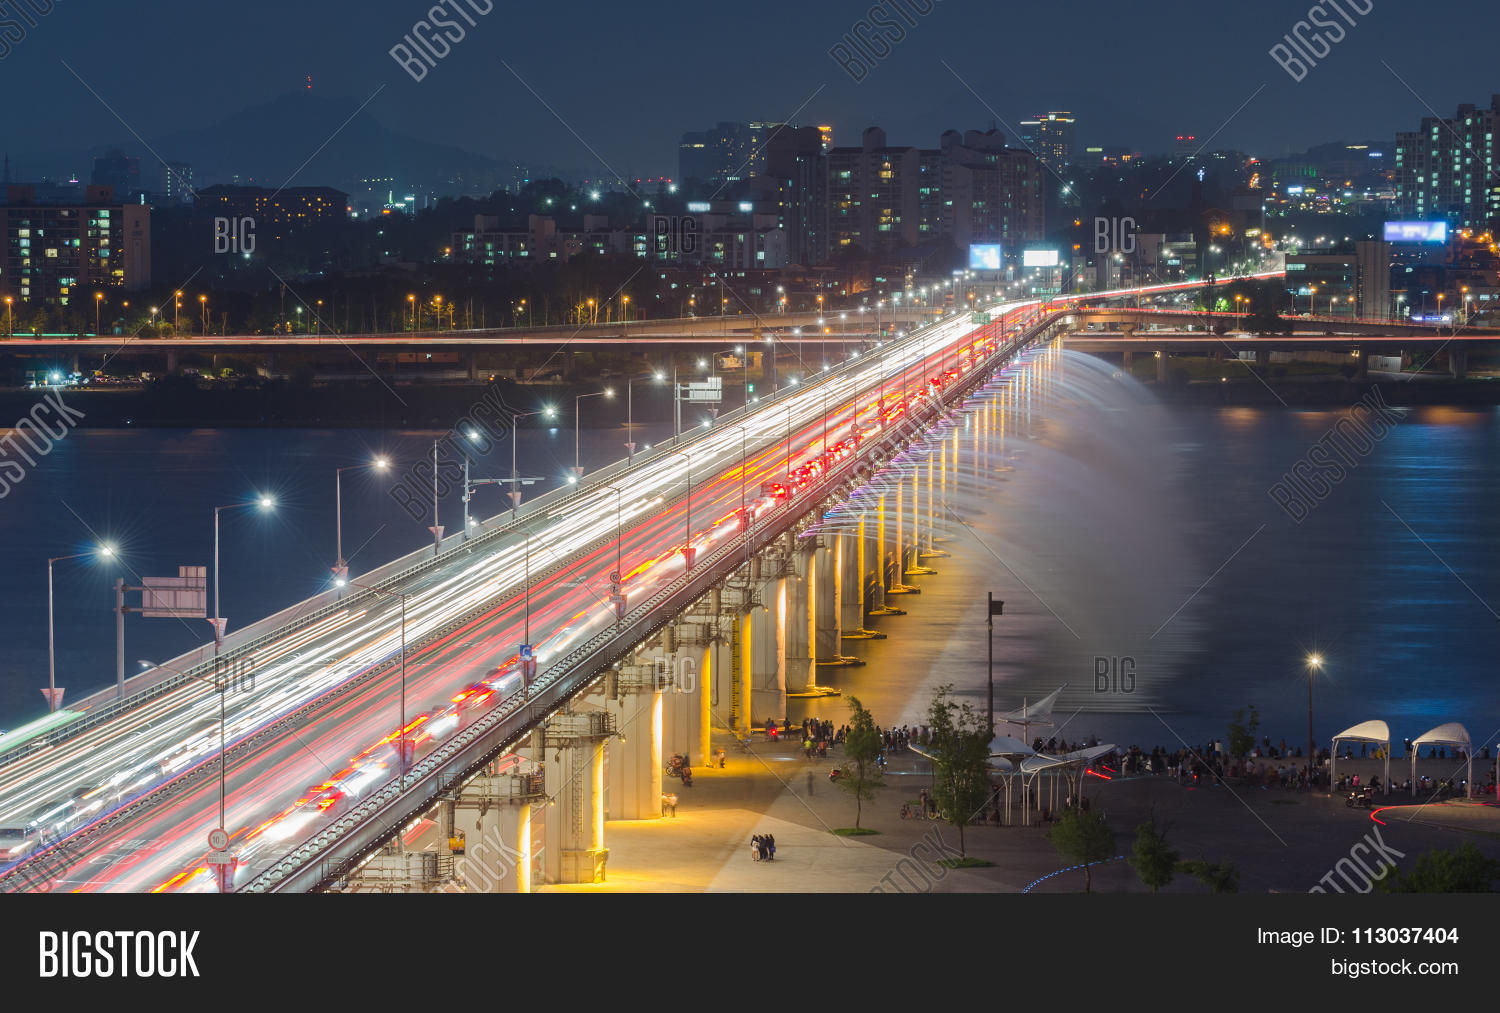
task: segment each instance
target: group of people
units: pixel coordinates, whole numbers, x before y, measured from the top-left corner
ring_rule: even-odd
[[[753,835],[751,839],[752,859],[758,861],[767,861],[774,860],[775,852],[774,835],[766,834],[764,835]]]

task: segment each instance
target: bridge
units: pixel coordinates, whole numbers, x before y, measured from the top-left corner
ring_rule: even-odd
[[[120,358],[145,358],[164,363],[166,372],[177,373],[184,356],[226,356],[263,362],[267,372],[276,373],[278,360],[294,354],[313,359],[321,353],[342,360],[352,352],[361,358],[444,355],[461,364],[471,381],[480,379],[482,357],[492,362],[510,360],[518,351],[567,349],[566,368],[578,350],[692,350],[767,340],[779,349],[832,344],[837,347],[869,342],[889,326],[907,327],[937,318],[938,310],[878,306],[865,309],[759,315],[755,314],[513,328],[461,329],[393,333],[253,334],[173,338],[105,335],[14,337],[0,341],[0,354],[55,364],[65,360],[71,372],[81,372],[84,365]]]
[[[743,738],[769,717],[784,717],[787,694],[815,692],[818,665],[844,663],[842,641],[865,636],[864,617],[885,612],[932,543],[934,524],[957,457],[927,435],[943,431],[953,407],[1025,348],[1053,337],[1066,315],[1063,309],[1032,301],[1002,306],[983,324],[966,314],[937,321],[688,433],[493,518],[131,679],[0,741],[0,825],[26,827],[28,838],[0,862],[0,891],[292,892],[325,889],[526,891],[537,874],[553,882],[594,882],[605,876],[604,791],[608,779],[612,819],[659,817],[664,753],[676,750],[701,764],[715,729]],[[818,523],[837,504],[849,522],[835,531]],[[412,847],[435,836],[440,848]]]
[[[1285,333],[1249,334],[1242,329],[1249,319],[1248,314],[1135,308],[1083,308],[1069,311],[1062,325],[1066,347],[1086,353],[1119,355],[1128,367],[1137,353],[1155,356],[1158,382],[1167,382],[1169,359],[1174,355],[1221,356],[1253,352],[1258,366],[1269,366],[1271,353],[1327,352],[1355,359],[1358,379],[1367,379],[1372,356],[1427,363],[1441,357],[1453,379],[1467,378],[1470,354],[1500,352],[1500,334],[1382,321],[1297,317],[1284,319]]]

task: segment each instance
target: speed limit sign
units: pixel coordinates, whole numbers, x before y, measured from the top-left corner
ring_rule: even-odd
[[[216,828],[210,832],[208,839],[208,843],[211,850],[216,851],[222,851],[226,849],[228,842],[228,836],[225,830],[221,828]]]

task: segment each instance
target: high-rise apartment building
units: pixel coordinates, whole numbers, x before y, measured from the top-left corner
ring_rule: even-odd
[[[0,208],[0,292],[23,301],[65,306],[86,293],[112,287],[134,291],[150,286],[150,207],[117,200],[111,187],[88,185],[82,204],[48,204],[37,201],[35,189],[27,184],[7,187],[7,203]]]
[[[788,125],[767,120],[748,123],[721,122],[709,130],[684,133],[679,148],[679,177],[683,180],[696,179],[704,183],[721,184],[753,179],[765,173],[767,146],[772,136]]]
[[[1500,95],[1495,95],[1488,110],[1461,104],[1454,119],[1425,117],[1417,131],[1397,133],[1394,158],[1395,206],[1400,219],[1445,219],[1460,227],[1488,228],[1500,215],[1500,181],[1495,178],[1497,167],[1496,136],[1500,121]]]
[[[1069,111],[1055,111],[1037,115],[1034,119],[1020,121],[1019,127],[1021,140],[1024,146],[1035,154],[1046,167],[1058,172],[1074,158],[1076,120]]]

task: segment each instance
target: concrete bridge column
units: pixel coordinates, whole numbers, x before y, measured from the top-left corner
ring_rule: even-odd
[[[462,834],[463,852],[454,854],[455,879],[467,893],[530,893],[533,866],[532,831],[533,806],[546,802],[545,779],[538,764],[525,760],[517,770],[481,776],[464,786],[458,799],[452,803],[454,835]]]
[[[923,468],[920,462],[913,466],[911,487],[912,503],[912,525],[908,564],[904,572],[907,575],[926,575],[938,572],[920,563],[921,558],[931,547],[933,515],[932,482],[932,456],[929,452],[926,463],[926,478],[927,506],[924,513],[922,502]]]
[[[861,522],[866,534],[863,540],[862,579],[865,590],[865,616],[904,615],[905,611],[889,606],[887,598],[892,572],[887,549],[887,527],[889,516],[886,507],[886,494],[882,493],[877,496],[877,504],[872,516],[868,516]]]
[[[1157,356],[1156,363],[1157,383],[1164,385],[1168,382],[1169,377],[1168,368],[1168,363],[1169,357],[1167,351],[1164,349],[1157,352]]]
[[[178,372],[179,366],[179,353],[175,350],[168,350],[166,354],[166,372],[170,375],[174,375]]]
[[[765,592],[770,598],[768,605],[751,607],[741,618],[740,697],[746,732],[752,727],[763,727],[769,718],[780,720],[785,717],[784,649],[778,619],[781,609],[780,581],[772,581]]]
[[[266,352],[266,372],[268,377],[275,377],[277,369],[277,353],[273,350]]]
[[[798,548],[792,556],[793,572],[782,579],[782,588],[785,595],[785,659],[787,691],[791,693],[811,692],[816,686],[815,646],[817,641],[817,569],[814,549]]]
[[[907,566],[908,557],[915,552],[914,540],[909,540],[907,520],[909,513],[907,506],[907,483],[903,478],[896,486],[896,504],[894,514],[894,528],[895,538],[890,583],[887,589],[887,595],[914,594],[920,590],[904,583],[902,579],[906,574],[912,572]]]
[[[637,820],[659,818],[663,765],[663,694],[655,663],[622,667],[615,679],[617,697],[608,705],[616,714],[617,736],[606,740],[606,761],[609,784],[609,819]]]
[[[859,659],[843,656],[841,652],[843,617],[844,580],[841,571],[844,539],[840,536],[831,536],[828,545],[816,549],[812,560],[811,619],[814,662],[816,666],[835,666],[863,664]]]
[[[1468,353],[1466,348],[1450,346],[1449,355],[1450,374],[1454,379],[1462,380],[1467,378],[1468,370]]]
[[[472,349],[465,353],[464,360],[465,366],[467,370],[467,374],[469,382],[476,382],[478,378],[477,356],[477,352]]]
[[[1133,365],[1133,351],[1129,349],[1122,350],[1122,370],[1129,375]]]
[[[1269,368],[1271,362],[1269,349],[1256,349],[1256,364],[1257,368],[1264,370]]]
[[[867,564],[867,540],[865,536],[865,511],[859,511],[859,519],[851,532],[838,535],[836,545],[840,586],[839,602],[842,612],[840,620],[840,639],[885,639],[886,635],[867,629],[864,625],[865,617],[869,614],[870,590],[869,570]]]
[[[1360,350],[1358,354],[1357,361],[1358,365],[1356,377],[1361,382],[1369,380],[1369,372],[1370,354],[1364,350]]]
[[[588,883],[604,881],[608,852],[604,845],[604,766],[605,740],[613,733],[614,717],[601,709],[555,715],[549,722],[545,734],[545,776],[550,795],[546,818],[545,869],[549,883]]]

